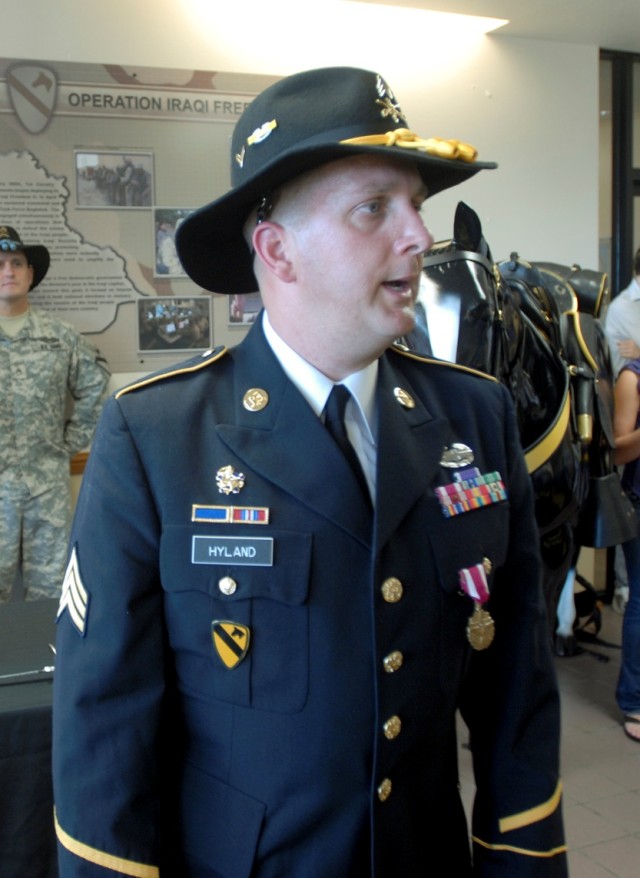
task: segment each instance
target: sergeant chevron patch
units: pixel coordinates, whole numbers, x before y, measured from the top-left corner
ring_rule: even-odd
[[[82,582],[76,551],[74,547],[65,573],[57,616],[58,621],[66,608],[73,624],[81,635],[84,637],[88,615],[89,595]]]

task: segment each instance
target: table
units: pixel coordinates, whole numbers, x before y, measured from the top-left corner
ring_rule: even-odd
[[[51,745],[52,670],[31,674],[24,673],[53,667],[55,657],[49,645],[54,643],[57,599],[30,602],[14,602],[0,605],[0,877],[5,878],[57,878],[55,835],[53,825],[53,800],[50,761]],[[22,675],[7,678],[8,673]]]

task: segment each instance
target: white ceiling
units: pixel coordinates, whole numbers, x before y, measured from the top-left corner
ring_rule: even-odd
[[[370,2],[393,6],[403,6],[454,13],[509,19],[509,23],[496,32],[509,36],[592,45],[598,48],[640,53],[640,2],[636,0],[366,0]]]

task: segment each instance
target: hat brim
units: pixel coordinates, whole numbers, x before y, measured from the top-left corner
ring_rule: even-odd
[[[493,169],[498,166],[492,162],[468,162],[441,158],[417,151],[377,146],[352,145],[334,142],[306,147],[304,151],[290,150],[279,155],[277,160],[264,168],[242,187],[231,190],[221,197],[190,214],[177,229],[175,239],[178,252],[183,268],[193,281],[206,290],[230,295],[257,292],[258,286],[253,270],[253,259],[243,235],[243,227],[249,215],[257,206],[261,198],[289,180],[329,162],[354,155],[371,154],[414,163],[427,187],[428,197],[465,181],[484,169]]]
[[[31,291],[41,282],[47,273],[50,265],[50,255],[48,249],[42,245],[29,245],[20,247],[24,253],[28,262],[33,267],[33,280],[31,286]]]

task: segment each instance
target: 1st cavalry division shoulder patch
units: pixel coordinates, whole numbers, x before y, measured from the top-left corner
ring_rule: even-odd
[[[223,620],[214,620],[211,625],[212,638],[217,654],[227,669],[234,669],[247,654],[250,638],[250,631],[248,627],[236,622]]]

